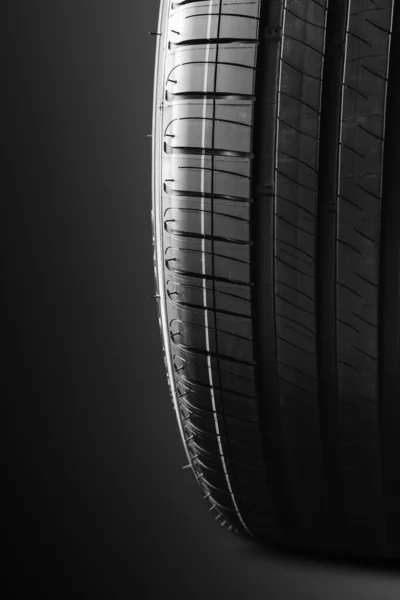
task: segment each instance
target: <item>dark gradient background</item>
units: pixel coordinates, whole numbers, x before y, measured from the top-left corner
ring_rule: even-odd
[[[4,598],[17,598],[22,587],[50,598],[75,597],[125,599],[135,596],[138,600],[163,598],[207,600],[219,599],[356,600],[400,598],[400,580],[397,574],[308,565],[266,554],[220,529],[208,512],[191,472],[182,470],[185,461],[164,374],[155,301],[147,298],[154,293],[151,230],[151,143],[150,139],[155,38],[146,33],[157,28],[158,0],[8,0],[2,10],[4,51],[7,67],[6,103],[2,113],[2,139],[6,154],[2,204],[7,213],[2,239],[4,330],[1,338],[3,347],[2,405],[11,415],[3,439],[7,440],[6,490],[10,492],[10,507],[2,516],[11,533],[6,545],[11,567],[17,567]]]

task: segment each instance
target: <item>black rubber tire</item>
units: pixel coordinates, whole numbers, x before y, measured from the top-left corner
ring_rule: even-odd
[[[220,523],[272,545],[358,557],[400,558],[400,205],[399,166],[400,0],[163,0],[160,11],[155,76],[153,132],[153,240],[159,317],[170,389],[189,463]]]

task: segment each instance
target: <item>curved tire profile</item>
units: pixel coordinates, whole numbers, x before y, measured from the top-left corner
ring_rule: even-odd
[[[169,387],[188,461],[218,522],[264,543],[287,548],[330,553],[345,557],[400,558],[400,201],[400,122],[396,114],[400,101],[400,0],[162,0],[160,10],[155,69],[153,128],[153,246],[159,316]]]

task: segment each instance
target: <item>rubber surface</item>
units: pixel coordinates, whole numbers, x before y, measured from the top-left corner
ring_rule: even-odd
[[[159,316],[171,394],[188,460],[219,522],[270,544],[356,556],[400,557],[400,473],[397,468],[400,446],[400,212],[398,205],[399,126],[395,108],[398,104],[400,7],[394,0],[282,0],[232,2],[226,0],[166,0],[161,3],[155,75],[153,135],[153,242]]]

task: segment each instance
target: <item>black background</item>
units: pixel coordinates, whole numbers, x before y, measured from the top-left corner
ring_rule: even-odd
[[[7,441],[7,488],[11,503],[2,520],[11,532],[6,550],[10,560],[7,598],[19,597],[23,588],[54,598],[77,596],[82,592],[89,597],[156,599],[170,596],[177,599],[250,598],[312,600],[400,598],[400,578],[393,574],[301,563],[268,555],[222,530],[209,514],[191,472],[182,470],[185,460],[168,392],[161,350],[155,301],[148,298],[154,293],[151,229],[151,141],[145,137],[151,130],[155,38],[146,33],[157,28],[158,0],[55,0],[7,1],[3,10],[3,37],[7,93],[2,114],[3,146],[6,151],[2,206],[7,210],[2,232],[4,333],[1,337],[3,348],[3,406],[11,410],[4,437]]]

